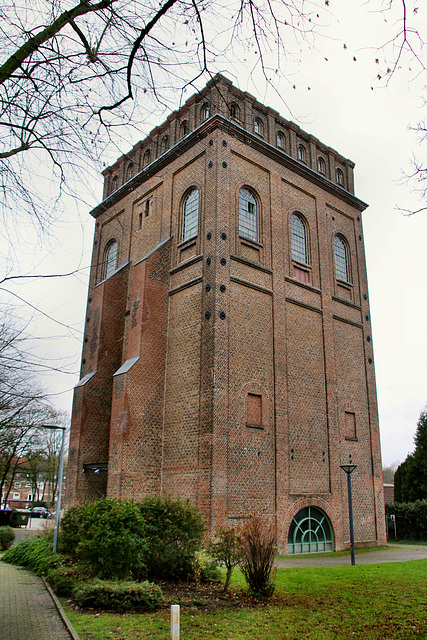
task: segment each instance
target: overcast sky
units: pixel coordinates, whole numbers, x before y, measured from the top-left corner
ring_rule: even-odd
[[[422,151],[408,125],[416,124],[424,115],[422,97],[424,78],[415,62],[407,56],[388,83],[376,78],[379,68],[374,59],[383,55],[372,47],[386,41],[392,21],[385,23],[382,14],[366,14],[366,8],[349,14],[346,6],[337,20],[331,18],[327,37],[316,41],[318,52],[301,44],[301,64],[290,65],[290,82],[275,82],[278,93],[267,87],[256,69],[250,75],[245,71],[253,66],[253,59],[234,63],[232,69],[223,66],[218,69],[230,78],[240,89],[248,91],[354,162],[356,195],[370,206],[362,215],[367,262],[383,460],[384,465],[403,460],[413,448],[413,438],[419,413],[427,402],[427,292],[425,248],[427,237],[427,212],[408,217],[399,212],[397,206],[418,208],[419,204],[410,188],[402,179],[403,171],[409,170],[412,153],[421,157]],[[29,226],[25,245],[21,242],[18,253],[41,273],[80,269],[78,275],[58,281],[43,281],[42,286],[31,283],[14,285],[14,292],[55,318],[60,324],[39,317],[30,329],[46,340],[38,341],[39,353],[71,373],[50,375],[46,380],[53,402],[61,409],[71,410],[72,388],[78,380],[93,229],[93,221],[87,212],[95,202],[87,206],[68,201],[67,214],[41,243]],[[25,316],[20,299],[13,297],[17,313]],[[101,200],[102,180],[94,187]],[[127,151],[137,139],[133,139],[121,152]],[[336,8],[331,0],[330,7],[336,16]],[[142,139],[152,127],[140,133]]]

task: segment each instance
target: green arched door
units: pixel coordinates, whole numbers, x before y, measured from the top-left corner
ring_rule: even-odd
[[[293,519],[289,530],[288,541],[288,554],[311,553],[333,551],[333,534],[331,524],[327,516],[322,510],[317,507],[310,506],[302,509],[297,513]]]

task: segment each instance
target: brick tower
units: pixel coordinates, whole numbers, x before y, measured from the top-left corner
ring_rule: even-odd
[[[166,494],[188,498],[202,510],[212,535],[219,526],[245,518],[251,511],[276,517],[280,550],[291,553],[345,548],[349,543],[346,476],[339,466],[350,461],[358,465],[353,475],[355,543],[382,544],[385,540],[381,460],[368,296],[361,217],[366,205],[354,196],[353,164],[219,75],[105,172],[104,200],[92,211],[96,224],[80,381],[75,390],[69,459],[67,495],[69,505],[102,495],[140,499],[147,494]]]

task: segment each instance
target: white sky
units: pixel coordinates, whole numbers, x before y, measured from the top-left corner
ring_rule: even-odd
[[[283,101],[270,89],[266,88],[256,70],[249,76],[245,70],[252,65],[251,59],[229,72],[225,65],[219,69],[240,88],[248,91],[356,163],[355,173],[356,195],[370,205],[362,215],[367,261],[383,460],[384,465],[403,460],[413,448],[413,438],[419,413],[427,402],[427,291],[425,251],[427,236],[427,212],[406,218],[396,209],[397,205],[416,208],[419,204],[408,185],[402,183],[402,169],[408,169],[413,152],[421,158],[421,149],[407,126],[416,124],[423,116],[422,96],[424,76],[417,75],[418,67],[406,57],[387,85],[375,79],[379,69],[374,60],[382,55],[370,47],[382,44],[388,37],[384,14],[371,14],[366,19],[366,5],[359,11],[338,6],[331,0],[331,14],[342,11],[338,22],[330,18],[332,38],[316,40],[317,53],[302,45],[301,65],[294,65],[291,80],[296,89],[286,81],[278,85]],[[14,291],[73,330],[54,324],[46,318],[37,320],[35,331],[45,340],[38,341],[38,352],[70,371],[70,375],[51,374],[45,380],[57,408],[71,410],[72,388],[78,380],[87,291],[88,269],[79,272],[79,276],[57,281],[14,285]],[[20,259],[25,252],[28,264],[36,264],[38,273],[68,271],[89,265],[92,242],[93,222],[88,212],[96,202],[88,203],[88,208],[68,200],[67,214],[43,243],[36,240],[33,229],[28,229],[27,245],[19,247]],[[17,314],[25,315],[21,303],[15,299]],[[136,141],[136,137],[120,152],[127,151]],[[99,202],[102,192],[101,179],[97,189]]]

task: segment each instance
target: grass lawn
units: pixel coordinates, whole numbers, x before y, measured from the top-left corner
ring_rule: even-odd
[[[412,562],[332,567],[279,569],[276,578],[277,590],[270,601],[253,602],[239,591],[244,585],[244,579],[237,570],[233,574],[230,597],[222,600],[220,592],[211,587],[205,592],[180,591],[181,603],[176,594],[167,594],[167,604],[159,611],[147,614],[112,614],[74,611],[62,600],[67,615],[82,640],[132,640],[136,639],[167,640],[170,636],[170,604],[181,604],[181,640],[193,640],[212,638],[219,640],[278,640],[291,639],[330,640],[334,639],[387,640],[419,638],[427,639],[427,560],[417,560]]]

